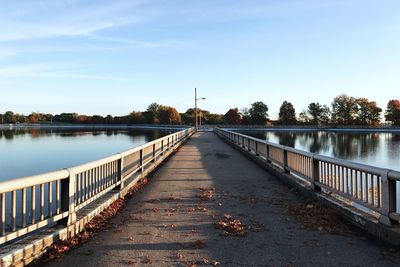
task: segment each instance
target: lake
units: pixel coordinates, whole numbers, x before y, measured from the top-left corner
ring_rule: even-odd
[[[274,143],[296,148],[301,150],[328,156],[357,162],[374,166],[392,169],[400,171],[400,132],[372,132],[342,131],[317,131],[285,130],[257,131],[242,130],[238,132]]]
[[[0,129],[0,181],[28,176],[75,166],[109,156],[113,154],[133,148],[167,135],[176,131],[170,130],[160,130],[158,129],[150,130],[123,128],[91,128],[89,129],[68,127],[70,128],[40,128],[5,130]]]

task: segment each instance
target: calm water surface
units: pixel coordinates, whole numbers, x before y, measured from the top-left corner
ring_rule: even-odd
[[[78,165],[109,156],[116,153],[130,149],[172,133],[172,131],[127,129],[117,129],[98,129],[94,130],[76,129],[30,129],[8,130],[0,130],[0,181],[43,173],[57,170]]]
[[[241,131],[241,133],[272,142],[306,151],[342,159],[350,160],[361,163],[381,167],[388,168],[400,171],[400,132],[393,133],[373,132],[335,132],[313,131],[304,132],[294,131],[270,131],[266,132],[256,131]]]

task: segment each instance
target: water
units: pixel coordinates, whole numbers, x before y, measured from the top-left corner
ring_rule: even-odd
[[[58,128],[56,129],[34,129],[0,130],[0,181],[16,178],[28,176],[75,166],[109,156],[116,153],[130,149],[172,133],[172,131],[158,130],[118,129],[119,128],[105,129],[62,129]]]
[[[301,150],[337,158],[348,160],[379,167],[387,168],[400,171],[400,132],[357,132],[351,131],[347,132],[343,131],[337,132],[313,131],[241,131],[241,133],[282,145],[293,147]]]

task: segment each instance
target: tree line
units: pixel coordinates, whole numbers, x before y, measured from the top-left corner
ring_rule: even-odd
[[[264,102],[259,101],[252,104],[249,108],[245,108],[241,110],[234,108],[229,109],[224,115],[212,113],[206,110],[198,110],[199,116],[204,124],[219,125],[223,124],[230,125],[266,125],[267,123],[279,125],[362,125],[371,126],[380,124],[383,110],[379,107],[375,101],[371,101],[366,98],[356,98],[343,94],[334,98],[330,106],[324,105],[317,102],[310,103],[306,110],[301,111],[297,116],[295,109],[292,103],[284,101],[280,107],[279,112],[279,118],[275,121],[269,120],[268,107]],[[17,114],[11,111],[0,114],[0,123],[10,124],[21,123],[59,123],[82,124],[155,124],[178,125],[195,125],[195,108],[188,109],[185,113],[179,113],[176,108],[155,103],[151,103],[145,111],[134,111],[125,116],[113,116],[109,115],[105,116],[95,115],[91,116],[74,113],[63,113],[56,115],[40,113],[32,113],[26,116],[22,114]],[[400,100],[390,100],[387,105],[384,115],[386,121],[392,123],[393,125],[400,126]]]

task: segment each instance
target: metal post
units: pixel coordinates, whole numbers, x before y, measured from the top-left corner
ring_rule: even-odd
[[[62,180],[61,187],[61,209],[64,211],[68,211],[69,215],[68,216],[67,225],[69,226],[73,225],[76,221],[75,205],[75,201],[76,179],[75,174],[72,169],[66,169],[69,171],[69,175],[68,179],[66,179]]]
[[[258,149],[258,141],[255,141],[255,150],[256,156],[259,156]]]
[[[282,152],[283,150],[283,168],[285,173],[290,173],[290,172],[288,168],[288,160],[287,149],[286,151],[283,147]]]
[[[120,180],[120,189],[121,191],[124,187],[124,179],[123,174],[124,162],[122,154],[120,153],[121,158],[120,159],[118,162],[118,176]]]
[[[197,132],[198,129],[198,120],[197,105],[197,88],[195,88],[195,126]]]
[[[153,162],[156,162],[156,145],[154,142],[153,147],[153,155],[152,153],[153,158]]]
[[[315,183],[319,183],[319,176],[320,172],[319,167],[319,161],[314,158],[314,155],[312,158],[312,187],[314,191],[319,192],[321,191],[321,187]]]
[[[144,178],[144,169],[143,162],[144,164],[143,160],[144,162],[143,157],[143,147],[140,151],[140,163],[141,177]]]
[[[389,226],[393,224],[393,222],[390,218],[390,214],[396,210],[396,183],[394,180],[390,180],[388,176],[389,170],[381,175],[382,183],[381,193],[382,195],[382,214],[379,219],[379,222],[386,225],[390,225]]]

